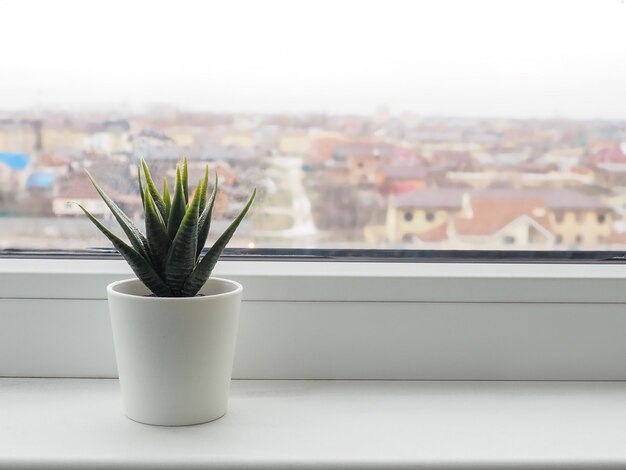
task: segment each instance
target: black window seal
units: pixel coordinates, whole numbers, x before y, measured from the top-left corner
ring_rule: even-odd
[[[602,263],[609,264],[626,262],[625,252],[617,251],[529,251],[507,250],[418,250],[396,249],[303,249],[281,248],[274,249],[264,248],[249,249],[245,248],[226,248],[221,259],[239,261],[306,261],[415,263],[513,263],[526,264],[530,263],[543,264],[595,264]],[[0,259],[92,259],[96,260],[121,259],[119,254],[114,248],[94,248],[83,250],[15,249],[0,249]]]

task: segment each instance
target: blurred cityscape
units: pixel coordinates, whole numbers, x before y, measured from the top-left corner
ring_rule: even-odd
[[[626,121],[427,118],[405,113],[398,115],[381,106],[372,116],[336,115],[244,115],[186,112],[163,104],[143,113],[67,112],[0,112],[0,248],[79,249],[110,246],[71,201],[80,201],[111,228],[117,225],[87,180],[83,169],[88,169],[118,204],[141,224],[142,206],[136,183],[138,161],[145,157],[157,181],[167,177],[172,186],[174,164],[185,155],[190,161],[190,181],[199,181],[205,164],[219,175],[220,184],[212,233],[216,237],[241,208],[254,186],[260,193],[254,208],[229,246],[234,247],[464,249],[515,250],[626,250]]]

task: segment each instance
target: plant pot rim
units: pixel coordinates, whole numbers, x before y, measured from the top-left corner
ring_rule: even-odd
[[[140,295],[132,294],[119,291],[119,287],[133,283],[138,283],[145,287],[139,278],[135,277],[112,282],[107,286],[107,294],[125,298],[134,299],[141,299],[142,301],[153,302],[175,301],[176,302],[200,302],[204,300],[226,297],[240,294],[244,290],[241,284],[233,280],[215,277],[210,277],[206,283],[216,282],[228,285],[231,289],[226,292],[215,294],[206,294],[201,296],[187,297],[164,297]]]

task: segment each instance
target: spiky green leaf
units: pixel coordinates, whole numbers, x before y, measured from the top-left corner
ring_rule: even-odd
[[[195,296],[206,282],[224,249],[248,211],[256,195],[256,188],[252,194],[246,205],[241,212],[205,255],[195,269],[187,279],[184,285],[182,292],[182,296]]]
[[[200,216],[198,226],[198,243],[196,256],[199,257],[208,237],[211,222],[213,207],[216,199],[218,184],[218,177],[216,173],[213,189],[208,203],[205,207]],[[205,182],[208,177],[205,173]],[[206,186],[205,188],[205,195],[206,193]]]
[[[151,194],[146,187],[145,194],[145,218],[146,234],[149,246],[153,266],[158,273],[162,274],[169,249],[171,245],[171,241],[168,235],[165,224],[155,204]]]
[[[156,206],[164,220],[167,220],[167,216],[166,211],[165,204],[152,178],[148,167],[144,159],[142,159],[141,162],[143,169],[144,174],[146,181],[146,185],[150,192],[152,196]]]
[[[205,165],[204,177],[203,178],[202,182],[196,190],[197,193],[199,187],[201,189],[202,185],[204,185],[204,189],[200,194],[200,204],[199,211],[201,215],[206,205],[207,194],[208,182],[208,165]]]
[[[196,194],[186,212],[170,248],[164,268],[165,281],[172,289],[174,293],[180,292],[187,278],[193,270],[196,264],[196,253],[199,210],[199,196]]]
[[[97,228],[106,236],[125,259],[138,278],[145,284],[147,288],[157,296],[162,297],[167,297],[172,296],[171,290],[160,277],[147,260],[140,254],[101,224],[91,213],[80,204],[76,203]]]
[[[188,178],[188,166],[186,157],[183,157],[182,170],[182,177],[183,191],[185,204],[188,204],[189,199]]]
[[[137,229],[133,222],[101,188],[89,172],[85,170],[88,177],[96,190],[102,199],[111,211],[122,229],[128,238],[133,248],[144,257],[148,257],[148,244],[146,239],[142,233]]]
[[[169,189],[166,176],[165,178],[164,176],[163,185],[163,198],[166,210],[166,215],[164,218],[165,221],[167,221],[169,217],[169,215],[171,208],[171,198]]]
[[[185,215],[187,208],[184,198],[180,167],[177,165],[176,174],[176,182],[174,194],[167,224],[169,238],[174,240],[179,229],[179,227]]]

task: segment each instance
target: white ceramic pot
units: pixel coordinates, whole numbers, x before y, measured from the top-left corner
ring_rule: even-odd
[[[226,413],[235,347],[242,291],[242,286],[233,281],[211,277],[195,298],[165,298],[153,297],[148,289],[137,278],[115,282],[107,287],[108,298],[124,411],[130,419],[147,424],[162,425],[186,425],[203,423],[217,419]]]

